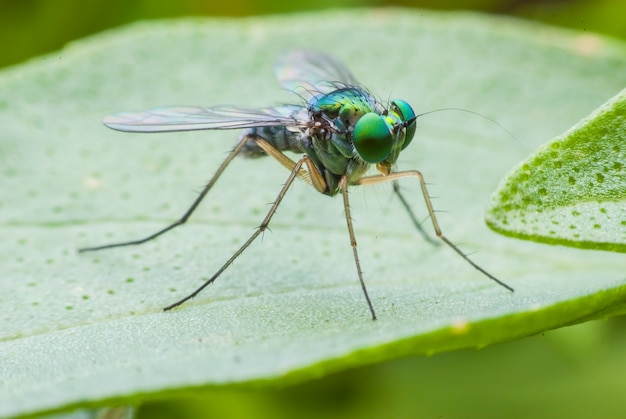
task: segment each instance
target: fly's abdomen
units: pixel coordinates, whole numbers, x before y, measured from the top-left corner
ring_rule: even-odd
[[[289,151],[300,154],[304,152],[300,140],[301,132],[290,131],[283,126],[266,126],[264,127],[258,127],[247,129],[243,132],[241,138],[251,136],[258,136],[264,139],[279,151]],[[246,157],[251,157],[251,158],[264,156],[267,154],[257,145],[252,141],[248,141],[240,153]]]

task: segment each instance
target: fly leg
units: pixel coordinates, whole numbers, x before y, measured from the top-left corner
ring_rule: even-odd
[[[197,295],[205,288],[212,283],[252,244],[255,239],[267,229],[272,218],[287,192],[289,188],[295,179],[304,175],[307,171],[301,170],[304,164],[311,170],[314,166],[308,156],[304,156],[294,163],[290,174],[261,224],[258,226],[256,230],[249,238],[222,266],[216,273],[193,292],[180,300],[164,308],[164,312],[170,310],[193,298]],[[268,147],[282,155],[279,151],[275,149],[268,143],[259,137],[255,137],[254,141],[265,150]],[[283,155],[287,160],[291,161],[289,158]]]
[[[354,233],[350,211],[348,195],[348,186],[347,177],[343,176],[340,180],[340,186],[342,193],[344,204],[344,210],[355,262],[360,283],[373,320],[376,320],[376,315],[372,304],[364,281],[357,250],[357,245]],[[322,175],[310,159],[306,158],[305,164],[307,165],[308,171],[303,170],[298,172],[297,176],[314,187],[323,194],[327,187],[327,185]],[[285,167],[292,170],[292,175],[297,164],[279,151],[274,148],[264,140],[261,140],[256,142],[267,154],[272,156],[277,160]]]
[[[373,306],[369,297],[363,277],[357,250],[357,244],[353,228],[348,195],[348,183],[347,176],[343,175],[340,180],[339,185],[342,193],[344,204],[344,210],[349,234],[355,262],[360,283],[366,300],[372,316],[372,321],[377,319]]]
[[[376,315],[364,282],[361,268],[357,250],[357,245],[354,233],[350,211],[348,193],[348,184],[347,177],[343,176],[340,180],[340,190],[341,188],[344,204],[344,210],[355,262],[360,283],[373,320],[376,320]],[[308,171],[302,170],[296,175],[301,179],[315,187],[319,192],[324,193],[327,187],[326,183],[322,175],[313,163],[307,158],[306,163]],[[285,167],[292,170],[292,175],[295,169],[296,163],[274,148],[264,140],[261,140],[256,142],[267,154],[273,157],[277,160]]]
[[[78,249],[79,252],[95,251],[104,249],[142,244],[154,239],[163,234],[185,223],[218,180],[226,168],[239,153],[248,141],[255,140],[256,136],[251,135],[243,138],[241,140],[230,153],[228,156],[219,167],[214,175],[198,196],[191,206],[179,220],[164,228],[142,239],[137,240],[84,248]]]
[[[443,234],[436,217],[423,176],[420,171],[414,170],[405,171],[390,173],[386,175],[379,175],[364,177],[354,183],[358,185],[369,185],[391,181],[395,182],[400,179],[410,177],[418,177],[425,201],[436,235],[440,239],[451,248],[471,265],[486,276],[508,290],[514,291],[512,287],[501,281],[474,262]]]
[[[424,229],[421,222],[417,219],[414,213],[404,196],[400,191],[400,186],[398,181],[394,179],[393,183],[393,190],[400,200],[401,203],[407,212],[411,220],[418,231],[426,241],[434,245],[438,245],[441,243],[431,237]]]

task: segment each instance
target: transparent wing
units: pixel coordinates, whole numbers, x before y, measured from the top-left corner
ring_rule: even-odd
[[[299,106],[290,105],[271,108],[258,109],[224,106],[208,108],[198,107],[161,107],[139,112],[128,112],[111,115],[103,118],[104,125],[115,130],[133,132],[166,132],[175,131],[235,129],[268,126],[283,126],[295,128],[307,126],[306,114],[302,112],[303,108]]]
[[[275,66],[275,75],[282,87],[291,91],[307,99],[316,94],[320,93],[324,94],[329,93],[341,87],[349,86],[360,87],[359,83],[348,68],[338,60],[320,52],[308,50],[291,50],[283,53],[279,56]]]

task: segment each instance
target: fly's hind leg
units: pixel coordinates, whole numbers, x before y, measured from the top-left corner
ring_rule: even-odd
[[[249,135],[240,140],[240,141],[221,164],[214,175],[203,189],[200,194],[180,219],[166,227],[142,239],[98,246],[78,249],[79,252],[84,252],[101,250],[111,248],[135,245],[139,245],[152,240],[165,233],[185,223],[196,209],[220,177],[226,168],[241,151],[248,141],[256,141],[257,136]]]

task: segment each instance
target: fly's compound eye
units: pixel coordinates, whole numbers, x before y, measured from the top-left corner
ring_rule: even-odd
[[[392,146],[392,131],[390,127],[383,117],[375,113],[367,113],[360,118],[355,125],[353,131],[354,145],[360,157],[365,161],[369,163],[378,163],[384,160],[390,153]]]
[[[413,138],[416,131],[416,127],[415,114],[411,106],[404,100],[396,99],[391,102],[391,112],[397,114],[400,120],[404,122],[411,120],[413,121],[405,127],[405,139],[403,144],[402,149],[406,148]]]

